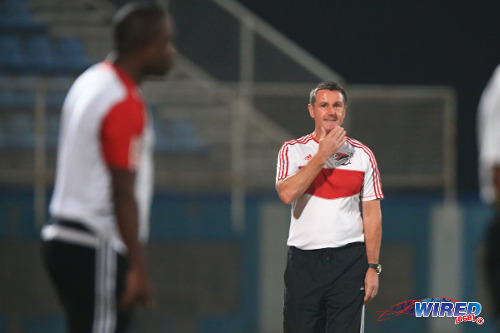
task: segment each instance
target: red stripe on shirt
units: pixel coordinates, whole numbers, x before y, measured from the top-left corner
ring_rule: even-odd
[[[360,193],[363,184],[364,176],[364,172],[355,170],[333,169],[329,169],[323,168],[313,181],[305,193],[326,199],[335,199],[353,196]]]

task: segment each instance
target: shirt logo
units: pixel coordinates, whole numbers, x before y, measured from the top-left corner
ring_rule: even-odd
[[[336,167],[337,167],[350,164],[350,159],[352,158],[353,154],[352,152],[347,154],[338,152],[333,157],[335,161],[334,163]]]
[[[304,159],[304,160],[309,161],[312,157],[312,155],[311,154],[307,155]]]

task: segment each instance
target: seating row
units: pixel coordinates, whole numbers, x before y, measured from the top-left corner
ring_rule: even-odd
[[[155,121],[155,129],[156,139],[155,150],[161,153],[197,153],[206,151],[207,145],[202,142],[197,134],[192,123],[187,119],[177,119],[166,121]],[[35,137],[34,116],[32,112],[18,111],[0,112],[0,149],[30,150],[34,148]],[[56,150],[59,131],[59,112],[49,112],[46,118],[46,139],[47,147],[51,150]],[[62,98],[64,96],[54,96],[54,104],[58,98]],[[59,100],[59,104],[62,104],[62,100]]]
[[[50,38],[44,35],[31,35],[24,38],[14,34],[8,35],[0,35],[0,72],[23,75],[32,74],[63,75],[69,75],[81,72],[87,68],[91,63],[86,59],[84,47],[82,41],[73,37]]]
[[[47,22],[42,21],[36,18],[32,17],[30,9],[25,1],[19,0],[0,0],[0,34],[9,34],[13,33],[18,34],[47,34],[49,26]]]

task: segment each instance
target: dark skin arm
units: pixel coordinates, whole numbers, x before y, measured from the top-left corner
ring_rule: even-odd
[[[138,304],[146,304],[150,303],[151,285],[147,272],[144,250],[138,239],[138,209],[134,193],[135,173],[130,171],[110,168],[112,182],[113,198],[115,213],[119,230],[128,252],[127,257],[129,265],[126,280],[126,288],[120,302],[120,307],[125,310],[133,307]]]

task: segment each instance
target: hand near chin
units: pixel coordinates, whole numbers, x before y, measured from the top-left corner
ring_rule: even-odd
[[[346,132],[343,127],[338,126],[333,129],[327,134],[326,130],[322,126],[320,129],[320,133],[318,153],[323,155],[327,159],[333,156],[340,148],[344,144],[346,140]]]

